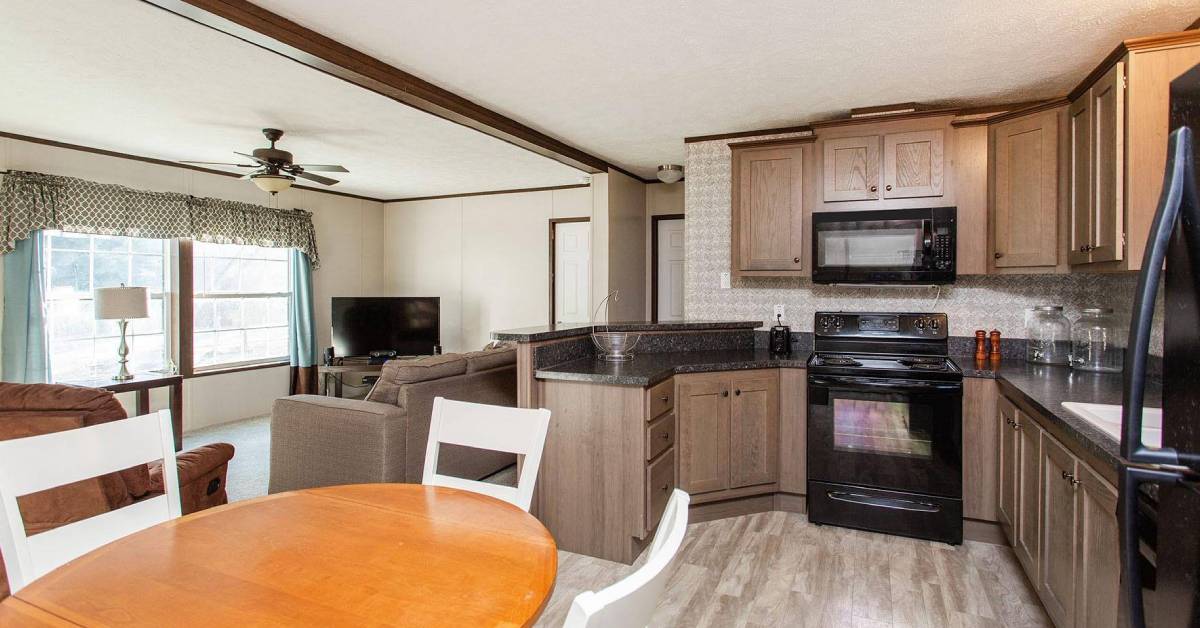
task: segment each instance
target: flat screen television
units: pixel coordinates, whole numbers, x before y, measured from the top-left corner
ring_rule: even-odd
[[[434,353],[434,347],[440,344],[440,297],[333,297],[332,302],[332,338],[335,355],[343,357],[366,356],[377,351],[394,351],[398,355],[429,355]]]

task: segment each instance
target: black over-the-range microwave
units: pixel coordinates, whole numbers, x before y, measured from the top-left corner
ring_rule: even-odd
[[[812,216],[812,262],[813,282],[823,284],[945,284],[954,282],[956,274],[956,207],[935,207],[891,210],[815,212]]]

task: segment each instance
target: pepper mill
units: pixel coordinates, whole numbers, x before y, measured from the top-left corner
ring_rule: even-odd
[[[1000,331],[994,329],[989,333],[990,347],[990,356],[992,360],[997,361],[1001,359],[1001,345],[1000,343],[1001,335]]]
[[[986,332],[983,330],[976,330],[975,333],[976,343],[975,354],[974,356],[977,361],[982,361],[986,359],[988,354],[985,345],[985,340]]]

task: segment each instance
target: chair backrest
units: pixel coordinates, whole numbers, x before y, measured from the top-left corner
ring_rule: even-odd
[[[11,591],[15,593],[29,583],[70,560],[129,534],[180,516],[181,506],[170,412],[164,411],[77,429],[0,442],[0,545]],[[165,494],[28,537],[16,498],[25,495],[162,459]]]
[[[458,488],[488,495],[512,503],[528,512],[530,506],[551,415],[549,410],[505,407],[449,400],[438,396],[433,404],[423,475],[423,484]],[[512,487],[445,475],[437,473],[439,445],[443,443],[517,454],[520,460],[517,487]]]
[[[624,579],[597,592],[587,591],[576,595],[563,628],[608,628],[646,626],[650,621],[670,576],[669,568],[676,558],[686,532],[688,514],[689,494],[679,489],[674,489],[649,550],[649,556],[643,565]]]

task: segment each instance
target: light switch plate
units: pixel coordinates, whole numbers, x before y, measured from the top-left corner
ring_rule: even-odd
[[[729,272],[722,272],[720,275],[720,289],[731,289],[731,276]]]

